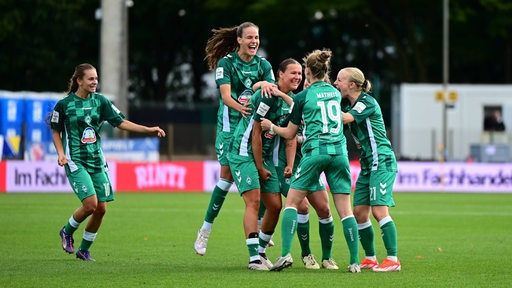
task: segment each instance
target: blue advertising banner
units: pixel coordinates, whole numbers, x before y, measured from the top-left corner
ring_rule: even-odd
[[[159,139],[155,137],[149,137],[145,138],[125,139],[102,139],[102,149],[107,161],[159,161]],[[25,152],[24,159],[27,161],[50,161],[57,160],[57,154],[53,144],[51,141],[45,141],[41,142],[27,142]]]

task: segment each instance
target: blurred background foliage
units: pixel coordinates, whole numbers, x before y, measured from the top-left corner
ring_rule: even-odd
[[[213,28],[236,26],[245,21],[255,22],[260,28],[260,51],[276,68],[283,59],[290,57],[300,60],[312,49],[330,48],[333,52],[331,80],[335,77],[336,71],[345,66],[358,66],[375,85],[375,93],[386,109],[392,85],[403,83],[442,83],[442,17],[443,0],[395,0],[385,1],[371,0],[317,1],[268,0],[250,1],[228,0],[135,0],[129,10],[129,89],[130,107],[158,106],[168,109],[197,109],[200,105],[218,103],[212,75],[204,60],[204,48]],[[99,55],[101,23],[98,14],[101,4],[101,0],[0,0],[0,90],[65,91],[74,67],[77,63],[88,62],[96,66],[101,73]],[[512,83],[512,2],[508,0],[450,0],[450,83]]]

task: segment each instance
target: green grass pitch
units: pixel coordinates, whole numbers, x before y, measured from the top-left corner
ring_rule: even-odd
[[[464,193],[395,193],[396,206],[390,210],[398,228],[399,250],[402,272],[376,273],[366,270],[358,274],[346,273],[348,251],[343,237],[340,218],[335,214],[336,232],[333,254],[341,269],[337,271],[308,271],[302,266],[298,241],[294,242],[293,254],[295,262],[293,266],[280,272],[251,271],[247,269],[248,255],[242,228],[244,205],[238,194],[230,193],[214,226],[206,255],[202,257],[195,254],[193,247],[197,230],[201,226],[210,193],[118,193],[114,202],[109,203],[108,210],[91,252],[96,262],[83,262],[64,252],[60,246],[59,231],[79,204],[74,194],[0,194],[0,287],[240,287],[509,287],[512,281],[509,263],[512,256],[512,194]],[[317,258],[321,255],[316,214],[312,211],[310,216],[312,249]],[[274,236],[276,247],[266,249],[270,259],[274,260],[280,255],[280,222]],[[380,261],[385,255],[379,229],[375,224],[377,252]],[[78,248],[85,224],[75,234],[75,246]]]

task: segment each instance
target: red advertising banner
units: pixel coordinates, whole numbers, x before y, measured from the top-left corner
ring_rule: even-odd
[[[393,188],[393,192],[465,192],[488,193],[512,193],[512,163],[474,163],[452,162],[441,163],[437,162],[398,162],[399,169]],[[217,161],[177,161],[155,162],[119,162],[111,161],[109,165],[109,176],[115,192],[211,192],[219,180],[220,166]],[[0,161],[0,193],[35,192],[73,192],[66,177],[64,168],[57,165],[56,161]],[[352,184],[355,184],[360,170],[357,162],[351,164]],[[236,186],[232,184],[231,191],[236,192]],[[322,174],[321,179],[325,182],[325,178]]]
[[[203,192],[203,177],[204,173],[203,165],[203,161],[170,161],[168,162],[117,162],[117,167],[116,171],[117,179],[117,191],[122,192]]]
[[[5,192],[6,190],[6,173],[5,169],[6,165],[6,162],[0,161],[0,193]]]

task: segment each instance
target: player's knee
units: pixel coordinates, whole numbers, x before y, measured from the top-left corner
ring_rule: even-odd
[[[101,216],[105,215],[106,211],[107,210],[106,205],[98,205],[95,210],[94,213],[95,214]]]
[[[327,218],[331,216],[331,213],[329,205],[325,204],[327,205],[321,205],[318,207],[316,207],[316,212],[319,218]]]

